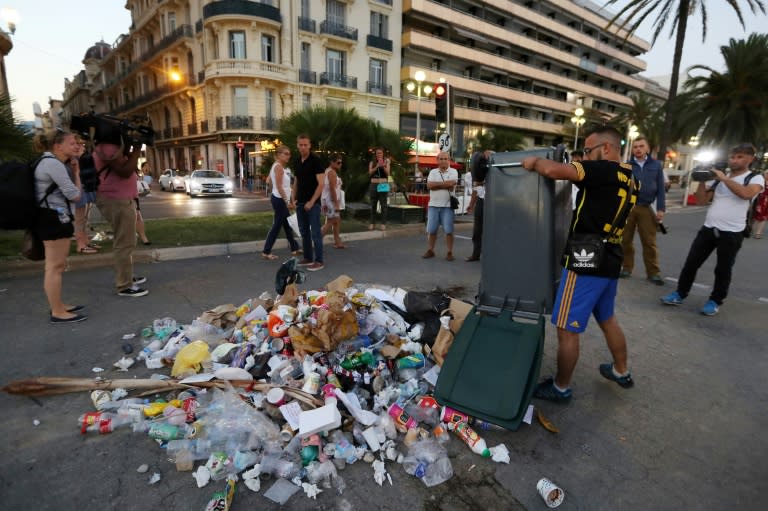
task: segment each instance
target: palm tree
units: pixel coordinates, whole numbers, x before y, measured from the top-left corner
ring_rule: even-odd
[[[653,45],[669,20],[671,20],[670,37],[675,34],[675,45],[671,81],[668,97],[665,107],[664,125],[662,131],[660,141],[659,159],[663,161],[667,147],[671,141],[673,128],[673,106],[677,93],[682,55],[687,29],[688,17],[700,7],[702,15],[702,41],[706,40],[707,24],[707,12],[705,0],[629,0],[625,6],[610,20],[609,26],[619,23],[619,29],[628,29],[628,38],[650,16],[655,13],[656,17],[654,21],[655,28],[652,40]],[[746,28],[738,0],[725,0],[736,13],[742,28]],[[753,14],[759,9],[764,15],[766,12],[763,0],[745,0]],[[620,0],[607,0],[606,6],[616,3]]]
[[[627,126],[633,124],[638,128],[639,133],[647,139],[652,153],[654,153],[660,141],[664,115],[664,106],[662,102],[657,100],[643,91],[631,96],[633,104],[629,109],[620,113],[611,120],[612,124],[616,126]]]
[[[489,149],[495,152],[504,151],[518,151],[524,149],[524,136],[518,132],[511,130],[496,128],[491,128],[484,131],[479,131],[475,138],[470,141],[472,147],[485,149]]]
[[[692,67],[690,72],[702,71],[707,74],[689,77],[685,83],[685,91],[680,96],[679,116],[686,124],[701,129],[700,138],[702,142],[729,145],[741,142],[765,143],[768,138],[768,98],[765,92],[768,88],[768,34],[752,34],[745,40],[730,39],[728,46],[721,46],[721,52],[725,61],[726,71],[721,73],[707,66],[701,65]]]
[[[20,127],[11,107],[12,101],[8,95],[0,95],[0,162],[7,161],[15,159],[25,161],[30,159],[33,153],[31,136],[26,133],[24,129]]]
[[[401,186],[407,182],[406,171],[410,141],[402,138],[398,132],[384,128],[377,122],[370,119],[360,117],[354,109],[342,109],[330,107],[313,107],[297,111],[281,121],[279,138],[295,152],[295,142],[298,135],[304,133],[311,137],[313,149],[325,161],[330,153],[337,152],[345,154],[345,161],[341,173],[348,201],[359,200],[364,195],[368,182],[367,167],[375,147],[384,147],[392,162],[391,166],[395,181]]]

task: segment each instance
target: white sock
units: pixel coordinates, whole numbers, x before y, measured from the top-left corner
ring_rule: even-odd
[[[553,386],[557,391],[561,393],[565,393],[568,389],[569,388],[561,388],[553,381]]]
[[[627,372],[622,374],[617,372],[614,366],[612,364],[612,372],[615,377],[620,378],[628,376],[630,373],[630,371],[628,369]]]

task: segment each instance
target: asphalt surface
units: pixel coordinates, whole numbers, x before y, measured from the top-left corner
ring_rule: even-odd
[[[635,387],[627,391],[600,377],[596,367],[609,357],[599,329],[592,322],[582,338],[581,355],[573,380],[574,399],[566,406],[533,401],[561,431],[552,435],[536,423],[513,432],[482,432],[489,446],[504,442],[512,455],[509,466],[478,457],[455,437],[449,443],[455,476],[445,484],[429,489],[392,462],[386,463],[394,485],[376,486],[370,466],[361,461],[339,473],[347,484],[342,495],[328,488],[314,502],[298,492],[283,509],[408,509],[413,510],[546,509],[535,488],[539,478],[548,477],[566,491],[561,509],[603,510],[760,509],[768,508],[765,429],[768,425],[768,359],[765,346],[766,274],[763,269],[768,240],[747,240],[737,262],[731,295],[717,317],[698,315],[712,281],[712,262],[702,267],[691,297],[680,307],[662,307],[657,297],[673,288],[672,279],[663,288],[644,281],[641,263],[634,278],[620,281],[616,315],[627,336]],[[74,267],[65,276],[65,296],[70,302],[87,304],[88,321],[72,326],[48,325],[41,275],[17,267],[0,275],[0,316],[4,356],[0,362],[1,383],[34,376],[93,377],[92,367],[103,367],[107,377],[121,377],[109,368],[122,354],[123,334],[137,333],[156,318],[170,316],[185,324],[215,305],[240,302],[272,289],[277,263],[259,259],[257,245],[179,249],[179,253],[148,251],[138,257],[137,274],[148,276],[149,297],[123,298],[112,295],[112,270],[91,259],[93,267]],[[220,481],[198,490],[190,473],[178,473],[159,447],[146,437],[122,430],[105,436],[80,436],[77,415],[91,409],[90,397],[83,393],[33,400],[1,393],[0,499],[7,508],[49,510],[203,509],[213,493],[224,488]],[[436,259],[420,259],[426,244],[418,226],[347,242],[349,250],[326,250],[326,269],[311,274],[303,289],[318,288],[342,273],[361,283],[378,283],[412,289],[452,288],[456,297],[472,301],[480,276],[480,264],[462,261],[471,251],[469,224],[459,227],[454,262],[445,261],[444,239],[438,239]],[[702,209],[670,210],[666,222],[671,234],[659,238],[664,274],[674,280],[703,215]],[[274,480],[267,480],[258,495],[239,484],[232,509],[282,509],[262,495]],[[555,368],[556,338],[552,325],[547,326],[542,376]],[[163,475],[161,481],[151,487],[136,468],[145,463]],[[151,372],[142,367],[129,370],[129,377],[146,377]],[[510,248],[500,239],[498,249]],[[284,245],[275,253],[286,256]]]

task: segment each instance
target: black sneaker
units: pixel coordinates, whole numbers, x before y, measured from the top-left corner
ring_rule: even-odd
[[[144,296],[148,294],[148,290],[134,286],[122,290],[117,293],[119,296],[134,297],[139,297]]]
[[[564,391],[557,390],[554,386],[554,379],[551,377],[537,384],[533,394],[534,398],[551,401],[559,403],[568,403],[572,397],[572,390],[569,388]]]
[[[50,317],[50,323],[55,324],[60,324],[75,323],[83,321],[87,319],[87,316],[80,314],[76,314],[75,316],[68,318],[59,318],[52,315]]]
[[[140,277],[133,277],[133,284],[135,285],[139,285],[147,282],[147,278],[142,276]]]
[[[599,366],[599,371],[602,376],[607,379],[615,382],[619,385],[624,388],[629,388],[633,387],[634,383],[630,372],[625,376],[620,377],[615,375],[613,371],[613,367],[612,363],[606,363]]]

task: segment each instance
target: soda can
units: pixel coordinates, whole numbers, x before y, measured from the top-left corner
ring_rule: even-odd
[[[394,420],[396,426],[400,431],[404,432],[410,429],[416,428],[418,425],[417,421],[408,415],[402,407],[398,403],[394,403],[389,407],[388,413]]]
[[[469,416],[459,411],[452,408],[445,406],[442,410],[440,416],[440,420],[446,423],[454,423],[465,422],[469,423]]]

